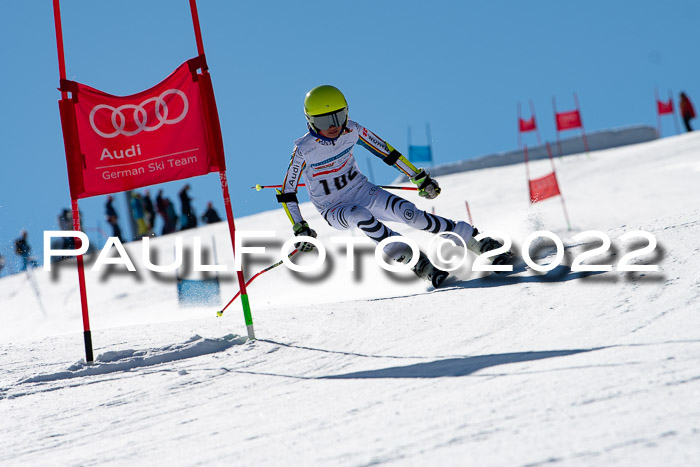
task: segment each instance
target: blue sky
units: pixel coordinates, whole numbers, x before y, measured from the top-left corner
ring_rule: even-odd
[[[278,208],[273,192],[256,192],[251,185],[281,183],[296,138],[306,132],[302,109],[304,93],[318,84],[333,84],[343,90],[350,104],[350,117],[407,153],[407,128],[411,125],[413,143],[425,142],[425,123],[430,122],[435,161],[439,164],[517,148],[516,105],[533,99],[543,139],[555,139],[551,100],[555,95],[559,110],[574,109],[573,92],[577,92],[587,132],[642,123],[655,126],[654,87],[664,95],[685,90],[696,105],[700,105],[700,63],[697,57],[700,5],[691,0],[649,1],[528,2],[412,1],[293,2],[289,1],[240,2],[200,0],[198,6],[204,42],[220,113],[235,217]],[[0,2],[3,111],[0,115],[3,166],[0,172],[0,253],[7,257],[9,273],[14,268],[12,242],[25,227],[36,255],[41,257],[43,231],[56,229],[59,211],[71,207],[58,109],[58,69],[53,13],[50,1]],[[126,95],[148,89],[197,52],[187,0],[62,1],[61,7],[68,78],[113,94]],[[195,208],[200,214],[210,200],[223,215],[223,199],[216,174],[190,179]],[[104,196],[81,200],[85,228],[110,232],[104,220]],[[390,183],[398,174],[374,159],[371,163],[376,183]],[[152,192],[160,188],[175,202],[182,180],[151,188]],[[362,170],[368,173],[369,153],[359,149],[355,153]],[[116,195],[123,229],[127,229],[123,195]],[[672,119],[664,118],[664,135],[676,133]],[[97,241],[97,233],[88,231],[91,240]]]

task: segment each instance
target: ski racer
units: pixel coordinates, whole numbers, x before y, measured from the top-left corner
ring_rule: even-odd
[[[478,254],[501,247],[501,243],[488,237],[479,241],[474,238],[479,232],[465,221],[455,221],[420,210],[413,203],[386,191],[370,182],[359,170],[353,152],[357,143],[385,163],[405,174],[418,188],[420,197],[433,199],[442,192],[437,182],[422,169],[414,167],[406,158],[388,143],[366,128],[348,118],[348,104],[342,92],[334,86],[322,85],[312,89],[305,95],[304,110],[307,121],[308,133],[296,140],[290,163],[277,199],[285,208],[293,224],[293,231],[296,236],[316,237],[316,233],[304,219],[300,211],[296,194],[303,173],[310,200],[329,224],[339,230],[360,229],[377,244],[389,236],[400,235],[385,225],[383,221],[399,222],[413,228],[433,233],[452,232],[464,239],[468,249]],[[448,277],[448,272],[437,269],[421,251],[420,256],[412,269],[416,275],[438,287]],[[413,257],[412,249],[402,242],[394,242],[386,245],[384,253],[398,263],[408,264]],[[314,248],[311,242],[299,242],[296,247],[302,251],[310,251]],[[494,264],[499,264],[507,259],[505,254],[494,259]]]

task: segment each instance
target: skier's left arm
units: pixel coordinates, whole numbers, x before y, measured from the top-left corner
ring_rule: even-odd
[[[439,195],[441,190],[438,183],[422,168],[417,168],[404,156],[387,142],[382,139],[367,129],[356,123],[359,134],[358,143],[364,147],[381,160],[388,165],[394,167],[406,175],[412,182],[418,186],[419,195],[428,199],[433,199]]]

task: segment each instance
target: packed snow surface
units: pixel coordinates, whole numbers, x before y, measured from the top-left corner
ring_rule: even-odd
[[[74,260],[0,280],[0,465],[295,465],[312,466],[421,465],[535,466],[540,465],[700,465],[700,261],[700,134],[689,134],[626,147],[554,160],[571,225],[569,230],[559,197],[530,205],[523,164],[439,177],[443,193],[433,202],[400,192],[423,209],[454,219],[467,219],[466,201],[478,229],[507,233],[520,259],[525,238],[542,229],[556,234],[565,246],[562,264],[543,274],[519,260],[512,274],[486,275],[470,271],[472,257],[437,291],[406,273],[387,273],[375,264],[373,248],[358,245],[352,262],[331,236],[361,237],[360,232],[334,232],[308,204],[301,209],[329,253],[319,272],[295,273],[283,265],[258,277],[248,288],[257,340],[248,340],[239,299],[219,319],[215,313],[238,291],[227,224],[215,224],[182,234],[185,262],[178,274],[201,279],[192,267],[194,236],[204,245],[203,263],[229,266],[220,274],[221,306],[179,307],[175,273],[153,273],[144,267],[141,241],[125,245],[137,272],[115,265],[94,271],[95,256],[87,259],[86,279],[95,363],[85,363],[79,288]],[[246,277],[279,260],[281,244],[291,236],[290,224],[268,191],[272,211],[236,220],[237,231],[273,231],[276,237],[248,239],[243,245],[267,249],[244,257]],[[604,243],[592,230],[612,239],[610,248],[583,261],[587,265],[612,265],[611,271],[574,272],[569,267],[579,255]],[[658,271],[620,272],[621,258],[650,244],[638,231],[651,233],[658,243],[652,250],[627,262],[633,265],[658,265]],[[160,265],[173,261],[177,235],[152,239],[151,260]],[[539,265],[555,261],[555,243],[540,236],[527,251]],[[430,235],[391,225],[427,249]],[[533,179],[552,171],[548,160],[529,164]],[[300,265],[314,262],[315,253],[295,258]]]

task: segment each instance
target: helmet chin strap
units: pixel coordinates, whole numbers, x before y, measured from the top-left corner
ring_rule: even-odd
[[[318,133],[315,128],[307,120],[307,127],[310,133],[314,136],[326,141],[329,141],[335,144],[335,141],[346,132],[347,128],[347,118],[342,127],[340,132],[337,137],[331,138],[321,135],[319,131]]]

